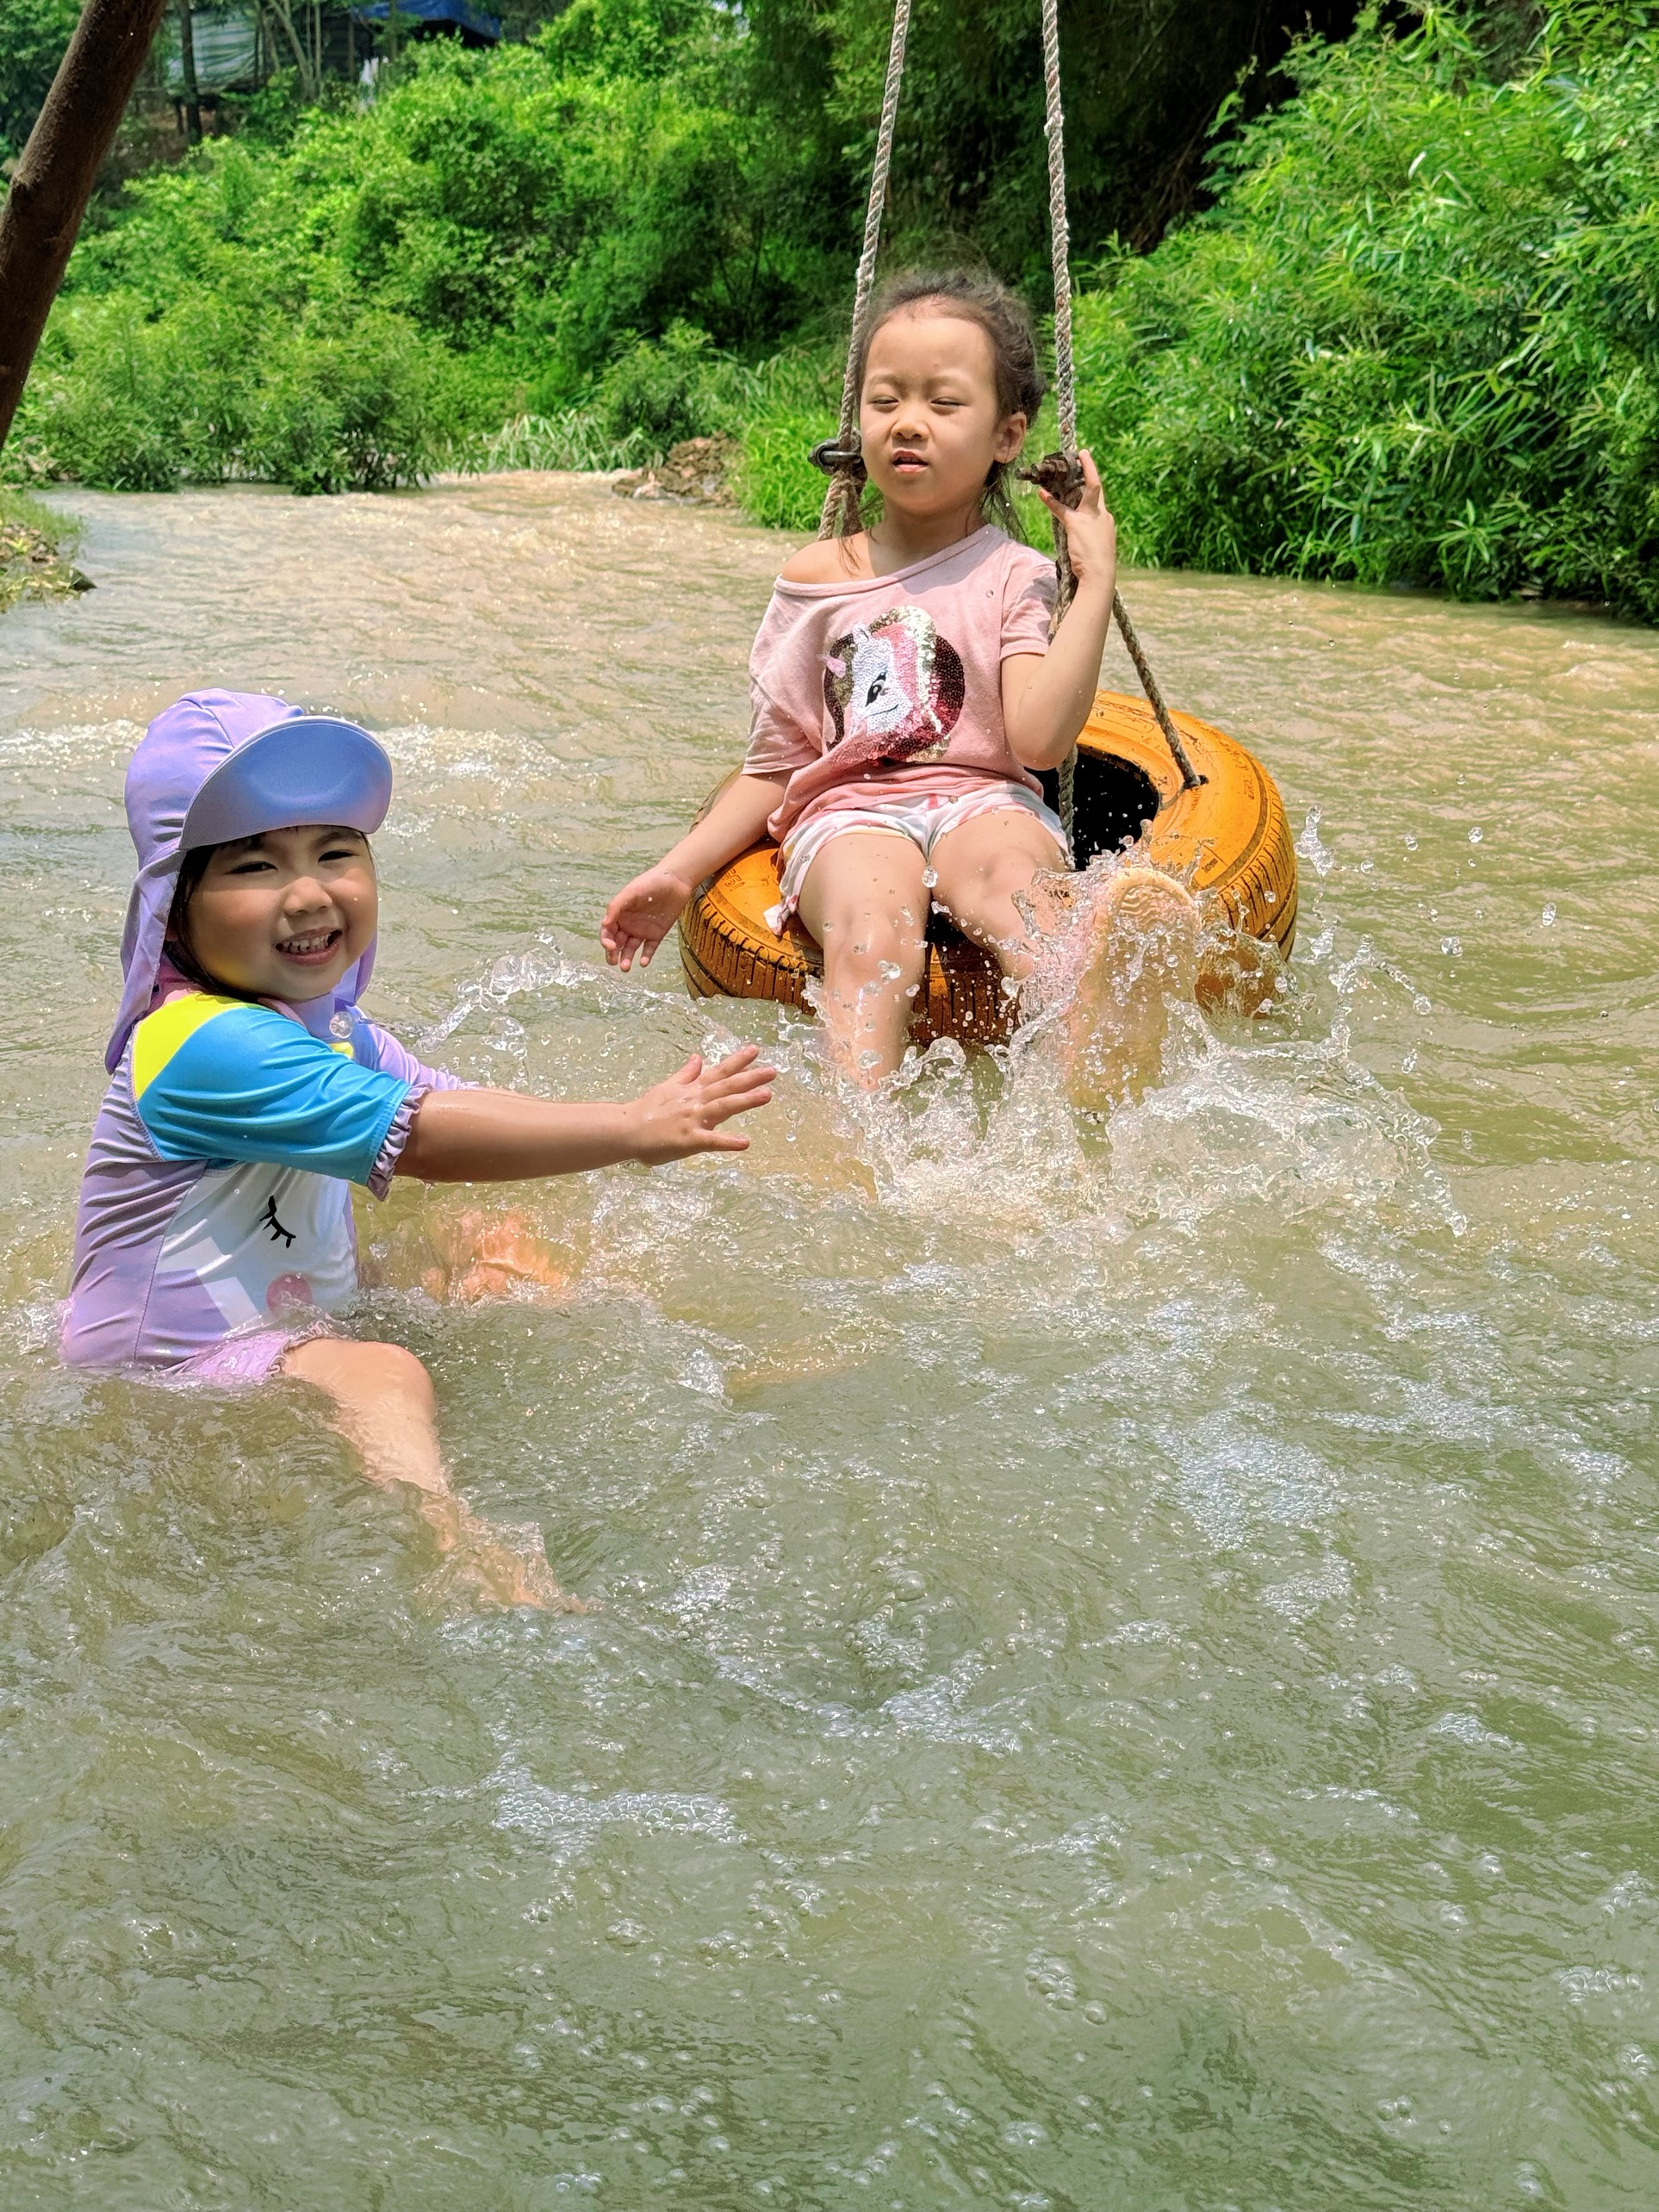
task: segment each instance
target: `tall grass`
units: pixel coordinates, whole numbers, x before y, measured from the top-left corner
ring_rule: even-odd
[[[452,457],[457,467],[472,472],[530,470],[606,471],[641,466],[653,453],[648,440],[637,431],[619,439],[612,435],[599,408],[576,406],[550,414],[519,414],[494,432],[462,446]]]
[[[1241,136],[1223,159],[1218,205],[1145,258],[1109,260],[1078,308],[1082,430],[1095,447],[1130,557],[1180,566],[1435,586],[1460,595],[1492,598],[1520,590],[1603,600],[1642,619],[1659,618],[1659,40],[1645,16],[1604,7],[1553,20],[1509,81],[1491,81],[1482,53],[1457,19],[1435,10],[1404,36],[1369,18],[1346,46],[1299,51],[1297,96]]]

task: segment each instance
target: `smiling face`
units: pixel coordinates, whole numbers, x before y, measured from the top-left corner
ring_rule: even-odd
[[[214,847],[187,906],[184,932],[185,948],[205,974],[247,996],[298,1003],[319,997],[332,989],[373,941],[377,924],[377,883],[368,841],[356,830],[302,825]]]
[[[949,313],[939,303],[923,300],[899,310],[881,323],[870,342],[861,400],[860,423],[863,454],[870,479],[890,507],[918,519],[978,510],[988,475],[997,463],[1011,461],[1020,450],[1028,425],[1024,413],[1003,414],[997,396],[995,358],[989,334],[976,320]]]

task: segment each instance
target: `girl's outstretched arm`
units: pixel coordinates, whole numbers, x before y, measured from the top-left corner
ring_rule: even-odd
[[[1099,476],[1090,453],[1080,454],[1085,486],[1078,508],[1066,509],[1044,489],[1041,496],[1066,529],[1076,585],[1075,595],[1045,655],[1013,655],[1003,662],[1002,680],[1004,722],[1011,748],[1021,762],[1034,769],[1056,768],[1068,755],[1092,707],[1112,612],[1116,551],[1115,520],[1105,506]]]
[[[600,939],[608,963],[629,971],[636,958],[646,967],[664,935],[672,929],[699,885],[762,836],[767,821],[783,798],[788,780],[739,774],[724,786],[704,817],[657,864],[635,879],[612,899],[600,924]]]
[[[419,1103],[395,1173],[432,1182],[511,1181],[581,1171],[631,1160],[654,1165],[704,1152],[746,1150],[749,1138],[722,1125],[769,1102],[775,1070],[758,1064],[758,1047],[747,1045],[709,1068],[695,1055],[673,1078],[624,1103],[575,1104],[544,1101],[508,1091],[469,1089],[429,1092]]]

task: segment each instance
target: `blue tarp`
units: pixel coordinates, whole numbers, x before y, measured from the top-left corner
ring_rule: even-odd
[[[480,37],[494,41],[500,40],[502,26],[500,18],[471,3],[473,0],[396,0],[399,21],[453,23]],[[372,4],[354,6],[351,12],[358,21],[382,24],[388,21],[388,0],[372,0]]]

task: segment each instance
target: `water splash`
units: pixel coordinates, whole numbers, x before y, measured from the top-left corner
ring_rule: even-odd
[[[1320,879],[1328,877],[1336,864],[1336,855],[1320,839],[1322,810],[1316,805],[1308,808],[1302,830],[1296,842],[1295,848],[1298,856],[1308,863]]]
[[[457,1032],[474,1013],[488,1008],[500,1016],[513,997],[599,981],[598,971],[567,959],[545,932],[533,949],[498,958],[480,978],[464,985],[449,1011],[419,1034],[419,1045],[423,1051],[435,1050]],[[523,1035],[521,1026],[514,1023],[508,1033],[498,1027],[498,1034]]]

